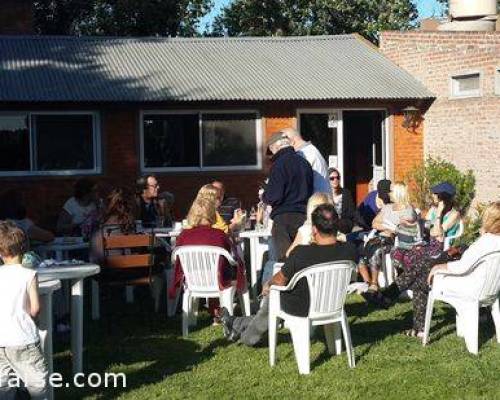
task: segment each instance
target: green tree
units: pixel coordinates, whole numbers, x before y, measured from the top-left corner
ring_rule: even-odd
[[[213,5],[212,0],[51,0],[35,1],[35,21],[40,34],[68,34],[134,36],[193,36],[197,34],[201,19],[208,13]]]
[[[90,0],[41,0],[33,2],[33,8],[35,29],[39,34],[56,35],[67,35],[74,34],[80,21],[90,18],[92,14],[94,5],[94,1]]]
[[[417,16],[417,10],[411,0],[318,0],[314,1],[300,0],[235,0],[222,10],[221,14],[215,18],[212,34],[217,35],[227,34],[231,36],[308,35],[334,34],[358,32],[375,43],[378,39],[378,33],[382,30],[394,30],[409,29],[414,26],[414,22]]]

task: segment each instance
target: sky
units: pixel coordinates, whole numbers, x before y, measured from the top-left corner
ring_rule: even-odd
[[[414,0],[417,5],[418,10],[419,14],[419,19],[435,16],[440,16],[441,6],[436,0]],[[215,5],[211,13],[204,18],[202,22],[201,26],[203,26],[207,23],[211,23],[215,15],[217,15],[222,8],[230,3],[231,0],[214,0]]]

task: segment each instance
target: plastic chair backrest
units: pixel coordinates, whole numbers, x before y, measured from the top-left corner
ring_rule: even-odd
[[[474,269],[483,268],[485,273],[484,280],[478,293],[478,301],[492,303],[498,298],[500,291],[500,251],[495,251],[484,256],[475,263]]]
[[[184,274],[187,287],[192,291],[219,291],[218,273],[219,261],[221,257],[225,257],[231,264],[236,263],[230,253],[221,247],[213,246],[194,245],[192,246],[182,246],[175,249],[172,255],[173,264],[178,256]]]
[[[306,278],[308,283],[310,299],[309,314],[309,318],[313,319],[318,318],[324,318],[342,311],[345,301],[347,293],[347,287],[350,281],[352,271],[355,266],[354,262],[345,260],[347,261],[339,261],[317,264],[304,269],[294,276],[290,282],[289,287],[293,288],[300,279]]]

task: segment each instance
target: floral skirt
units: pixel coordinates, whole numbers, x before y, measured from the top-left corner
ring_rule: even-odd
[[[391,257],[393,260],[395,268],[401,268],[406,270],[414,267],[421,260],[429,258],[434,258],[439,256],[443,250],[443,243],[438,241],[433,237],[428,244],[420,246],[416,246],[411,249],[404,249],[396,248],[391,251]]]

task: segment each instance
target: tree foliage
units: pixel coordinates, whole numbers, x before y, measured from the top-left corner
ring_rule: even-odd
[[[34,2],[34,22],[36,31],[41,34],[54,35],[65,35],[74,34],[79,23],[91,17],[94,5],[94,1],[90,0],[40,0]]]
[[[210,10],[213,5],[211,0],[43,0],[34,2],[35,18],[35,25],[40,34],[61,34],[72,35],[77,34],[96,35],[131,36],[192,36],[197,34],[200,21]]]
[[[333,34],[359,32],[375,43],[378,39],[378,33],[382,30],[398,30],[411,28],[417,16],[417,10],[411,0],[318,0],[314,1],[300,0],[234,0],[215,18],[212,34],[216,35],[243,36],[298,35],[310,35]]]

